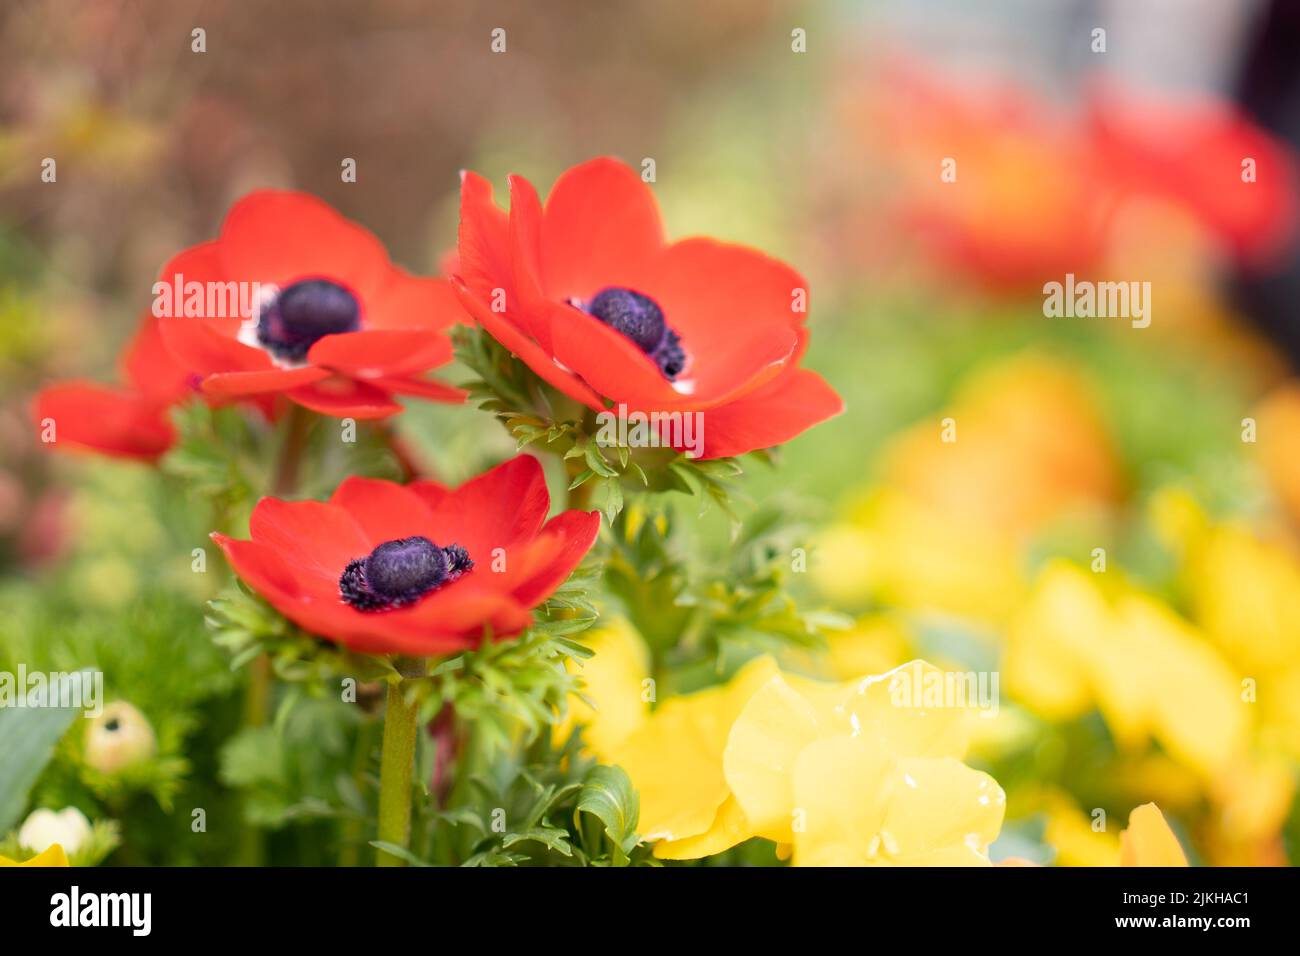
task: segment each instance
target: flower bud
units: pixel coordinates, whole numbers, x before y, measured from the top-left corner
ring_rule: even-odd
[[[100,716],[94,719],[87,732],[85,747],[85,760],[88,766],[105,773],[114,773],[153,756],[156,751],[156,740],[154,732],[147,719],[136,707],[124,701],[118,701],[106,707]]]
[[[73,855],[91,835],[91,825],[86,816],[75,807],[69,807],[57,812],[44,808],[34,810],[19,828],[17,837],[19,845],[38,854],[43,853],[54,844],[60,845],[66,854]]]

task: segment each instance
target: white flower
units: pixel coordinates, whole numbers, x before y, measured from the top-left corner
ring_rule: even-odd
[[[58,843],[69,856],[75,853],[91,835],[91,824],[85,815],[73,806],[57,812],[44,808],[33,811],[22,824],[18,832],[18,844],[37,853],[42,853],[54,844]]]

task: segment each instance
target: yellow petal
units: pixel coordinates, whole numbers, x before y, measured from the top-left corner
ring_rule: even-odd
[[[971,690],[958,674],[946,672],[924,661],[915,660],[880,675],[862,678],[848,685],[835,707],[845,733],[877,736],[887,750],[900,756],[917,757],[963,757],[968,749],[973,710],[968,699]]]
[[[1009,692],[1032,710],[1050,720],[1065,720],[1082,714],[1092,705],[1094,696],[1090,662],[1097,655],[1097,643],[1108,640],[1114,627],[1105,597],[1081,571],[1063,562],[1052,562],[1040,574],[1031,597],[1009,626],[1004,666]]]
[[[1237,674],[1207,641],[1169,608],[1144,596],[1122,600],[1116,610],[1122,641],[1129,654],[1113,656],[1107,663],[1110,674],[1125,670],[1142,682],[1133,692],[1141,695],[1152,733],[1173,757],[1213,780],[1245,749],[1250,712],[1241,699]],[[1110,708],[1104,708],[1108,721],[1112,719]]]
[[[737,800],[733,796],[727,798],[718,810],[713,823],[708,830],[699,835],[679,840],[662,840],[654,845],[654,855],[661,859],[677,860],[696,859],[718,854],[750,838],[755,835]]]
[[[1146,866],[1157,867],[1187,867],[1188,862],[1177,839],[1168,825],[1163,815],[1155,804],[1149,803],[1137,807],[1130,816],[1128,829],[1121,833],[1121,866],[1130,867]]]
[[[612,762],[616,747],[649,718],[649,702],[645,700],[643,683],[649,675],[650,665],[648,651],[641,637],[626,619],[617,616],[582,635],[582,641],[595,653],[587,661],[570,663],[570,669],[582,677],[581,693],[591,704],[576,695],[570,696],[568,716],[553,732],[558,742],[566,739],[576,724],[585,726],[584,741],[589,752],[604,763]]]
[[[723,753],[730,728],[751,696],[778,672],[775,662],[767,656],[750,661],[728,684],[669,699],[614,752],[614,762],[624,767],[640,794],[640,833],[649,840],[679,840],[705,833],[714,823],[719,809],[730,793],[723,771]]]
[[[1043,840],[1056,851],[1055,864],[1062,866],[1112,866],[1119,853],[1119,841],[1113,833],[1093,828],[1092,819],[1076,806],[1070,798],[1062,793],[1052,793],[1046,801],[1047,821]]]
[[[66,854],[61,845],[56,843],[52,845],[43,852],[24,862],[19,862],[0,855],[0,867],[68,867],[69,863]]]
[[[791,817],[794,805],[794,764],[801,750],[822,732],[814,708],[779,675],[769,681],[753,695],[733,725],[724,751],[723,764],[727,783],[756,834],[780,843],[792,842]]]
[[[877,862],[881,847],[878,837],[885,814],[888,788],[894,762],[876,740],[857,737],[837,736],[816,740],[803,749],[795,763],[795,825],[793,829],[793,862],[795,866],[865,866]]]
[[[988,845],[998,837],[1005,811],[1005,794],[993,778],[950,758],[906,758],[898,762],[893,789],[882,829],[884,843],[898,847],[890,853],[897,865],[988,866]]]

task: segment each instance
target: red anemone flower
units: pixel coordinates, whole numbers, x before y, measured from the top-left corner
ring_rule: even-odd
[[[316,197],[296,192],[264,190],[247,195],[230,209],[217,239],[187,249],[166,264],[155,287],[155,308],[168,349],[200,378],[203,392],[221,401],[282,394],[295,403],[322,414],[361,419],[381,418],[401,411],[393,395],[410,395],[444,401],[463,401],[462,391],[424,377],[425,372],[450,360],[453,351],[445,330],[463,315],[446,280],[414,277],[394,265],[374,234],[345,219]]]
[[[261,499],[250,520],[251,540],[235,540],[214,532],[213,536],[241,578],[284,615],[308,631],[360,652],[428,656],[476,646],[487,628],[498,638],[518,633],[529,625],[533,611],[565,580],[592,546],[599,528],[599,512],[566,511],[546,522],[550,499],[539,462],[520,455],[452,490],[420,480],[407,485],[354,477],[346,479],[327,502]]]
[[[633,412],[701,413],[704,458],[731,456],[779,444],[843,410],[840,398],[816,373],[798,367],[809,337],[804,325],[808,294],[805,280],[789,267],[754,250],[701,237],[666,243],[653,191],[625,164],[603,157],[577,166],[560,176],[543,208],[534,187],[522,177],[510,177],[510,214],[494,204],[491,184],[471,172],[463,176],[456,290],[466,308],[489,333],[555,388],[598,412],[614,402]]]
[[[40,438],[56,447],[93,451],[112,456],[154,461],[171,447],[177,437],[167,414],[171,406],[194,394],[196,379],[165,349],[156,319],[146,313],[137,332],[122,355],[122,374],[127,384],[115,388],[79,380],[56,384],[38,392],[33,413]]]

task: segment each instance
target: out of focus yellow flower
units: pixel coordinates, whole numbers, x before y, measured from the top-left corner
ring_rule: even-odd
[[[69,867],[68,859],[62,847],[58,844],[54,844],[42,852],[24,862],[19,862],[0,855],[0,867]]]
[[[939,417],[952,419],[951,440],[945,441],[937,422],[927,422],[903,434],[885,456],[884,482],[942,515],[966,515],[1013,535],[1028,534],[1066,511],[1110,505],[1119,494],[1118,466],[1089,389],[1072,365],[1033,353],[1017,356],[980,371],[963,385],[951,407]]]
[[[1292,539],[1278,535],[1265,536],[1238,522],[1214,525],[1204,522],[1182,542],[1187,554],[1186,583],[1196,620],[1219,649],[1235,665],[1238,696],[1257,710],[1258,742],[1266,749],[1279,749],[1294,758],[1300,757],[1300,644],[1296,639],[1300,632],[1300,551]]]
[[[1123,866],[1187,867],[1188,863],[1179,843],[1156,804],[1146,803],[1134,809],[1130,815],[1129,826],[1116,837],[1102,825],[1094,825],[1094,819],[1087,816],[1064,794],[1054,793],[1047,800],[1048,822],[1044,837],[1045,841],[1056,850],[1056,864],[1066,866],[1111,867],[1118,865]],[[1099,815],[1096,821],[1105,821]]]
[[[686,859],[717,853],[757,835],[794,848],[794,863],[987,864],[987,847],[1000,829],[1005,797],[992,779],[961,764],[968,744],[971,703],[929,699],[919,689],[944,673],[919,661],[879,675],[835,685],[782,675],[768,659],[753,661],[728,685],[666,702],[616,755],[641,792],[641,828],[661,858]],[[847,777],[828,787],[827,774],[834,776],[841,760]]]
[[[1130,815],[1129,827],[1120,834],[1121,849],[1120,865],[1126,867],[1187,867],[1188,863],[1182,848],[1158,807],[1153,803],[1148,803],[1135,808]]]
[[[1046,823],[1043,840],[1056,851],[1055,863],[1060,866],[1081,867],[1113,866],[1120,855],[1120,840],[1100,823],[1101,817],[1093,818],[1086,814],[1065,793],[1053,791],[1046,796],[1044,804]]]
[[[614,616],[582,635],[582,640],[594,653],[586,662],[570,664],[570,669],[581,676],[583,683],[581,694],[570,697],[568,715],[554,730],[555,740],[562,741],[579,725],[584,727],[584,743],[589,753],[606,763],[618,746],[649,717],[651,699],[646,686],[650,670],[649,654],[642,638],[626,619]]]
[[[1011,694],[1050,719],[1066,719],[1097,706],[1121,746],[1136,751],[1153,738],[1174,758],[1212,780],[1245,750],[1250,723],[1234,671],[1205,638],[1161,602],[1121,587],[1113,599],[1101,590],[1095,576],[1062,562],[1053,562],[1043,571],[1032,598],[1009,628],[1004,670]]]
[[[880,487],[855,508],[847,520],[829,529],[820,543],[813,576],[825,594],[842,602],[874,599],[905,608],[935,609],[1000,624],[1022,600],[1026,589],[1020,557],[1027,540],[1049,523],[1077,515],[1090,520],[1105,513],[1120,495],[1119,469],[1087,385],[1069,364],[1028,353],[990,367],[966,382],[947,410],[901,434],[883,455]]]
[[[1289,511],[1294,521],[1300,526],[1300,443],[1295,439],[1300,433],[1300,382],[1293,379],[1286,382],[1271,393],[1255,412],[1256,428],[1255,448],[1260,462],[1275,492]]]

